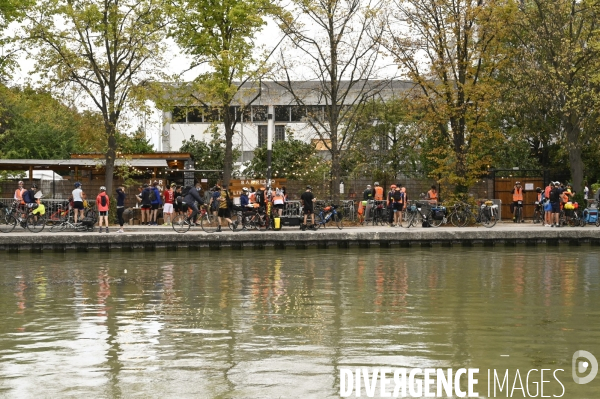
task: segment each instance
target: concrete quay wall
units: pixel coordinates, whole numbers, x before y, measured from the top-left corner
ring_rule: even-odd
[[[558,229],[515,226],[515,228],[432,228],[428,229],[350,228],[342,230],[330,229],[303,232],[298,230],[274,231],[225,232],[209,234],[196,230],[183,234],[178,234],[169,229],[150,231],[137,230],[123,234],[90,232],[86,233],[11,233],[0,236],[0,252],[37,252],[54,251],[58,252],[73,251],[87,252],[91,250],[110,251],[127,251],[164,249],[168,250],[233,249],[261,249],[272,246],[277,249],[294,248],[347,248],[353,246],[368,248],[389,247],[475,246],[554,245],[600,245],[600,228],[591,227],[581,228],[562,228]]]

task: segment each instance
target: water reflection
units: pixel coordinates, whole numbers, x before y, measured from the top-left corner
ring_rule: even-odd
[[[42,385],[47,396],[165,397],[338,397],[339,367],[463,367],[527,369],[535,367],[564,368],[570,372],[570,357],[577,348],[599,354],[599,292],[598,250],[578,251],[537,248],[456,249],[284,251],[236,251],[122,254],[82,254],[5,255],[0,273],[0,395],[32,397]],[[581,397],[593,397],[591,387],[567,387]],[[485,375],[480,375],[481,385],[486,386]]]

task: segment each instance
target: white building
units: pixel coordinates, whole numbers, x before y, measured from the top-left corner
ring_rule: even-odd
[[[284,140],[288,131],[292,131],[295,138],[314,143],[319,150],[325,149],[319,145],[319,139],[307,121],[307,115],[322,119],[325,107],[332,102],[323,92],[321,83],[314,81],[299,81],[291,83],[291,87],[285,82],[247,83],[238,93],[235,98],[235,103],[229,110],[236,115],[237,122],[233,142],[234,146],[242,150],[242,157],[239,161],[252,160],[254,149],[263,145],[267,139],[267,110],[269,105],[273,105],[275,124],[274,141]],[[217,128],[224,134],[224,127],[220,122],[223,109],[215,109],[207,105],[203,105],[199,94],[184,96],[177,94],[181,99],[172,101],[180,104],[163,111],[162,151],[179,151],[184,140],[189,140],[193,135],[196,139],[211,140],[207,130],[216,123]],[[414,83],[403,81],[362,81],[356,83],[348,91],[343,105],[348,106],[358,104],[364,99],[386,100],[403,96],[414,87]],[[251,103],[242,116],[240,105]],[[348,82],[341,82],[341,90],[348,88]]]

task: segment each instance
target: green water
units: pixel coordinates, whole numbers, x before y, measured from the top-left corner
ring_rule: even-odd
[[[558,375],[565,388],[564,398],[594,398],[600,396],[600,376],[587,385],[575,385],[571,376],[571,357],[576,350],[585,349],[600,358],[600,250],[594,247],[566,248],[514,248],[359,249],[168,252],[32,254],[0,254],[0,397],[177,398],[316,398],[340,397],[340,368],[480,368],[478,394],[487,398],[487,369],[509,370],[511,386],[515,369],[525,373],[530,369],[565,369]],[[561,395],[561,388],[550,373],[544,395]],[[524,397],[519,390],[512,397]]]

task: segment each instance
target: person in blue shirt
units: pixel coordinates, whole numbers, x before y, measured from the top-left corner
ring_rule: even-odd
[[[151,199],[151,214],[150,225],[158,225],[157,220],[158,210],[159,208],[162,204],[161,198],[160,191],[158,187],[159,182],[155,180],[152,185],[151,189],[154,193],[154,199]]]
[[[242,187],[242,193],[240,196],[240,205],[242,208],[246,208],[249,204],[248,190],[245,186],[243,189]]]
[[[125,196],[124,188],[123,186],[119,186],[116,190],[117,196],[117,215],[120,227],[120,229],[116,232],[120,233],[124,233],[123,227],[124,223],[123,214],[125,210],[125,208],[124,204],[126,195]]]
[[[37,190],[37,186],[36,184],[32,184],[31,188],[32,189],[23,191],[22,198],[25,204],[28,208],[33,208],[34,206],[37,202],[36,201],[35,194]]]

